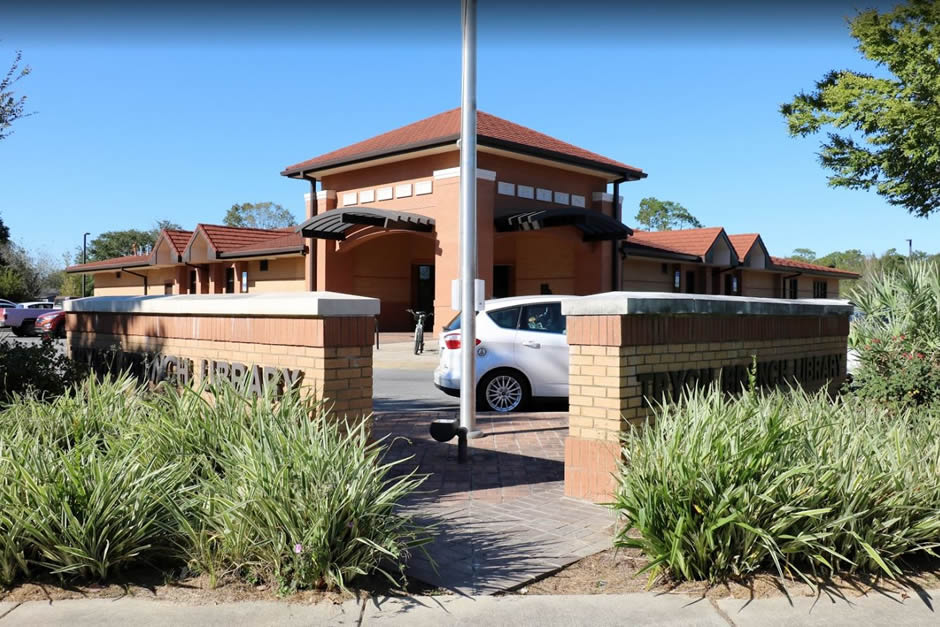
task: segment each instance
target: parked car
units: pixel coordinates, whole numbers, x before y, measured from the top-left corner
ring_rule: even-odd
[[[39,336],[54,338],[61,338],[65,337],[65,311],[55,309],[47,313],[40,315],[35,322],[35,331]]]
[[[11,301],[4,299],[0,299],[0,309],[7,308],[16,308],[17,304]]]
[[[21,337],[32,334],[36,320],[41,314],[53,309],[53,303],[44,301],[29,302],[21,303],[12,308],[7,307],[0,310],[0,327],[10,327],[14,334]]]
[[[539,295],[488,300],[476,318],[476,385],[478,406],[482,410],[509,412],[525,408],[532,398],[564,398],[568,396],[569,352],[566,335],[566,322],[561,313],[561,303],[572,296]],[[451,396],[460,396],[461,352],[460,315],[445,327],[439,337],[440,361],[433,375],[434,385]]]

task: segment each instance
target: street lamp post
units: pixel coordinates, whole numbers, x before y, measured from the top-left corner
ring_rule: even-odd
[[[461,101],[459,233],[461,328],[461,371],[459,426],[471,438],[480,435],[475,426],[476,397],[475,356],[476,318],[475,295],[475,281],[477,273],[476,149],[477,145],[476,98],[476,0],[462,0],[462,62]]]
[[[83,233],[83,252],[82,261],[83,265],[87,263],[87,236],[91,234],[88,232]],[[86,295],[86,275],[83,271],[82,276],[82,289],[81,296],[84,298]]]

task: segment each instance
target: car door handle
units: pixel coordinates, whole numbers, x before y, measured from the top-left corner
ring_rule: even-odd
[[[523,347],[524,346],[537,349],[540,348],[540,343],[533,341],[526,341],[522,342]]]

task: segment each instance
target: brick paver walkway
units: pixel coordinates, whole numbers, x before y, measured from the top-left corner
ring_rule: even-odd
[[[426,548],[438,566],[436,572],[421,553],[413,557],[407,571],[411,577],[465,594],[487,594],[516,587],[588,555],[610,547],[615,519],[608,508],[563,497],[564,439],[567,433],[567,413],[479,414],[478,425],[486,436],[470,441],[470,462],[458,465],[456,440],[442,445],[429,437],[428,424],[435,418],[454,415],[426,413],[376,415],[375,436],[402,436],[390,443],[389,459],[415,458],[399,466],[399,473],[415,469],[430,475],[421,492],[403,505],[421,520],[436,525],[435,541]]]

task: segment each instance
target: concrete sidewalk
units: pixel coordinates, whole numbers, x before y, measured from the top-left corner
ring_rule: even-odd
[[[373,368],[388,368],[433,371],[437,366],[440,358],[437,340],[426,336],[425,351],[419,355],[414,355],[414,345],[412,340],[404,342],[399,341],[388,343],[381,342],[379,350],[373,347]]]
[[[784,597],[757,600],[729,599],[714,601],[681,595],[656,595],[648,593],[621,595],[464,597],[450,596],[380,598],[334,604],[301,605],[284,602],[250,602],[209,605],[188,605],[132,598],[13,603],[0,603],[0,627],[35,625],[79,627],[94,625],[114,626],[132,625],[144,627],[153,625],[237,627],[251,625],[401,625],[410,627],[475,624],[547,627],[577,625],[603,626],[642,624],[667,625],[750,626],[803,625],[831,627],[866,624],[898,626],[940,624],[933,606],[940,589],[902,599],[898,596],[873,593],[863,597],[846,599],[793,597],[793,605]]]

